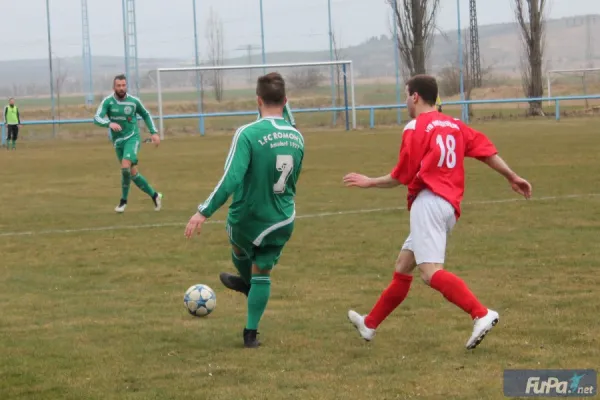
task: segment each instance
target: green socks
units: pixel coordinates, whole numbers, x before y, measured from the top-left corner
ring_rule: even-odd
[[[248,308],[247,322],[246,329],[251,330],[257,330],[259,322],[266,308],[270,295],[271,283],[270,276],[266,275],[252,275],[251,282],[251,288],[249,293],[247,302]]]
[[[144,193],[148,194],[150,197],[154,197],[154,196],[156,192],[155,191],[148,182],[145,178],[144,176],[139,173],[138,174],[132,177],[133,182],[135,183],[137,187],[141,189]]]
[[[250,284],[251,276],[252,261],[245,255],[238,255],[232,250],[232,261],[235,267],[246,284]]]
[[[130,187],[131,177],[131,173],[130,168],[123,168],[121,169],[122,175],[122,200],[127,200]]]
[[[121,168],[122,176],[122,199],[127,201],[131,180],[144,192],[153,198],[156,192],[149,184],[145,178],[139,173],[132,177],[130,168]]]

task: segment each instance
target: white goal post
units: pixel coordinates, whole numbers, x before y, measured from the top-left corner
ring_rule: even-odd
[[[560,75],[569,75],[580,76],[582,80],[582,86],[583,94],[586,95],[586,86],[585,79],[586,73],[591,72],[596,72],[600,71],[600,68],[583,68],[579,69],[575,69],[553,70],[547,71],[546,77],[547,81],[547,88],[548,96],[546,97],[552,98],[552,88],[553,76]]]
[[[350,92],[348,108],[351,112],[351,127],[356,130],[356,116],[355,93],[355,87],[353,65],[352,61],[348,60],[340,60],[338,61],[304,62],[300,63],[289,63],[242,65],[199,66],[195,67],[182,67],[160,68],[156,68],[156,81],[158,96],[159,127],[161,139],[164,139],[164,122],[163,99],[163,90],[161,84],[161,74],[167,72],[182,72],[228,70],[259,69],[268,70],[272,73],[274,68],[306,67],[327,66],[346,66],[346,74],[349,75]]]

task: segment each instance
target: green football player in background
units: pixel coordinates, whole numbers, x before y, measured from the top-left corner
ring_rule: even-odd
[[[297,128],[295,120],[288,102],[286,99],[282,114],[283,117],[292,127]],[[261,118],[261,113],[260,108],[257,119],[258,120],[262,119]]]
[[[294,228],[296,187],[301,171],[304,154],[304,140],[302,134],[283,118],[283,110],[286,103],[285,82],[279,73],[271,73],[257,79],[257,100],[261,115],[260,119],[238,129],[234,136],[225,165],[224,175],[206,201],[198,207],[198,212],[190,219],[184,234],[188,239],[196,232],[200,232],[203,223],[209,218],[233,195],[227,218],[226,228],[232,248],[231,258],[240,276],[224,273],[219,274],[221,281],[227,288],[243,293],[247,296],[247,321],[243,333],[244,345],[251,348],[258,347],[257,333],[258,325],[269,300],[271,288],[271,270],[278,262],[284,247],[291,237]]]
[[[121,164],[122,188],[122,193],[120,201],[115,211],[119,213],[125,212],[131,181],[153,200],[156,212],[160,210],[162,205],[162,194],[156,191],[138,171],[137,167],[138,161],[138,154],[141,141],[137,119],[137,115],[141,116],[150,132],[152,141],[157,147],[160,143],[160,137],[149,112],[144,106],[139,98],[127,94],[127,81],[125,75],[119,75],[114,78],[113,87],[114,93],[103,100],[97,110],[94,121],[97,126],[110,128],[111,137],[118,159]]]

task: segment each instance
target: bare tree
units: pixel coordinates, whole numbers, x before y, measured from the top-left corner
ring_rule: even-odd
[[[209,64],[213,66],[218,66],[223,65],[224,57],[223,23],[220,17],[211,7],[209,17],[207,23],[207,30],[206,34],[208,47],[208,54]],[[215,98],[219,103],[223,98],[223,70],[215,70],[210,74],[212,75],[209,79],[209,84],[213,89]]]
[[[317,68],[299,68],[301,69],[296,69],[287,76],[287,80],[293,88],[300,90],[309,90],[317,88],[321,82],[326,78],[321,71]]]
[[[436,25],[436,18],[439,8],[440,0],[386,0],[388,4],[392,7],[394,23],[398,26],[398,42],[400,58],[402,63],[402,73],[405,78],[418,74],[426,73],[427,67],[427,61],[431,51]]]
[[[526,96],[530,98],[538,98],[543,96],[543,58],[545,43],[545,8],[547,4],[547,0],[514,0],[514,8],[515,14],[520,30],[520,34],[523,45],[523,55],[521,61],[522,84]],[[531,101],[529,104],[529,115],[543,115],[542,105],[542,101]]]
[[[446,67],[442,68],[439,74],[439,88],[441,96],[451,96],[460,94],[461,90],[460,79],[460,65],[458,51],[456,58],[450,61]],[[464,97],[467,101],[471,100],[472,92],[476,86],[474,78],[471,74],[471,68],[472,58],[470,52],[470,40],[466,31],[463,35],[463,47],[462,51],[463,63],[463,83]],[[483,81],[487,82],[491,76],[493,65],[488,65],[483,67],[481,72]],[[468,114],[473,117],[472,105],[468,104]],[[448,44],[450,39],[445,38]]]
[[[337,93],[336,100],[336,107],[340,107],[343,103],[342,90],[342,77],[343,73],[342,66],[338,64],[335,67],[335,76]],[[339,61],[346,57],[345,56],[342,51],[342,44],[338,42],[336,34],[332,31],[332,42],[334,53],[335,60]],[[339,115],[341,115],[342,120],[345,124],[345,113],[340,110]]]
[[[55,90],[57,105],[57,116],[60,121],[60,103],[61,95],[63,92],[65,82],[68,76],[68,68],[62,67],[61,62],[61,58],[56,58],[57,72],[55,80]]]
[[[455,58],[449,62],[449,65],[441,69],[439,76],[440,77],[439,84],[440,96],[453,96],[461,93],[461,68],[459,60],[459,55],[457,54]],[[462,51],[463,63],[462,67],[463,73],[463,83],[464,99],[468,101],[471,99],[471,94],[474,87],[471,77],[470,70],[471,60],[469,52],[469,43],[465,39],[463,47],[460,51]],[[471,117],[472,115],[472,108],[470,103],[468,106],[468,112]]]

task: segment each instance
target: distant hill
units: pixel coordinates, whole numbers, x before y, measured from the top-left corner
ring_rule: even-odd
[[[587,35],[584,16],[549,20],[547,24],[545,68],[554,69],[578,68],[586,66],[586,51]],[[513,23],[498,24],[480,26],[480,49],[483,67],[491,67],[495,75],[519,75],[521,48],[517,25]],[[340,48],[340,58],[353,61],[357,78],[382,78],[395,76],[393,43],[390,37],[382,36],[370,38],[360,45]],[[0,62],[0,96],[48,94],[48,60],[20,60]],[[434,74],[443,67],[457,62],[457,30],[435,35],[430,61],[430,69]],[[65,93],[81,92],[83,68],[81,57],[59,59],[54,61],[55,77],[62,79],[61,90]],[[94,87],[106,87],[112,76],[124,69],[123,57],[94,56],[93,61]],[[143,87],[150,87],[153,82],[148,73],[158,67],[172,67],[193,65],[189,59],[139,59],[139,67]],[[285,52],[267,53],[268,63],[319,61],[329,60],[329,51],[303,52]],[[592,39],[600,36],[600,15],[592,15],[591,34]],[[248,64],[248,56],[226,59],[225,64],[233,65]],[[592,40],[591,44],[595,62],[600,64],[600,45]],[[236,73],[228,73],[228,79],[245,78],[244,71]],[[260,64],[260,56],[257,52],[250,61],[256,64]]]

